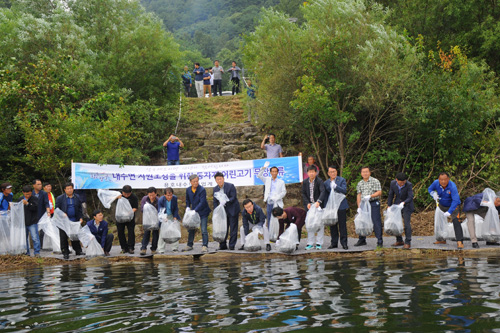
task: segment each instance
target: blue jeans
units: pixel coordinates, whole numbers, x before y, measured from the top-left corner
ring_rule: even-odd
[[[179,160],[167,160],[167,165],[180,165],[180,164]]]
[[[208,220],[208,216],[202,216],[204,217],[199,217],[201,218],[201,222],[202,240],[203,246],[208,246],[208,232],[207,228]],[[189,230],[188,233],[188,239],[187,246],[193,247],[194,239],[195,234],[196,230]]]
[[[371,217],[373,225],[375,235],[377,239],[377,245],[383,246],[382,229],[382,223],[380,209],[380,202],[381,201],[377,200],[375,201],[370,201],[371,209]],[[365,241],[367,237],[361,236],[359,236],[359,240]]]
[[[33,240],[34,253],[35,255],[40,253],[40,248],[41,248],[39,235],[38,230],[38,226],[35,222],[35,224],[26,227],[27,249],[27,254],[29,255],[30,253],[29,236],[31,233],[32,242]]]

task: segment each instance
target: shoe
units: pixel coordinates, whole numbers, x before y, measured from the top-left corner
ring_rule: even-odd
[[[356,244],[354,245],[355,247],[367,245],[366,241],[364,240],[358,240]]]
[[[316,244],[316,248],[315,246],[316,250],[321,250],[322,248],[322,246],[318,244]]]
[[[110,253],[105,251],[104,254],[106,256],[110,256]]]
[[[63,253],[63,258],[66,260],[70,259],[69,258],[69,254],[65,253],[64,255]]]
[[[299,248],[299,245],[296,245],[296,250],[300,249]]]
[[[128,250],[129,255],[130,254],[134,254],[134,250],[133,249],[129,249],[131,250]]]
[[[244,251],[244,245],[242,245],[238,250],[242,251],[243,249]]]
[[[158,251],[158,254],[165,254],[165,251]]]
[[[178,249],[176,248],[171,250],[174,252],[178,252]]]
[[[479,249],[479,246],[477,242],[473,242],[475,243],[472,243],[472,247],[477,249],[478,247]]]
[[[141,249],[140,251],[140,255],[146,255],[146,249]]]
[[[390,246],[394,247],[403,246],[404,244],[401,240],[401,242],[398,241],[396,242]]]
[[[80,256],[84,256],[85,254],[86,253],[79,251],[81,252],[76,252],[75,255]]]
[[[384,248],[382,244],[377,244],[376,249],[377,250],[382,250]]]
[[[432,244],[446,244],[446,240],[442,240],[444,241],[436,241]]]
[[[342,246],[344,250],[348,250],[348,246],[346,245],[342,245]]]
[[[229,251],[230,249],[231,251],[236,249],[234,248],[236,247],[229,247]]]
[[[403,249],[408,250],[412,247],[411,246],[410,244],[404,244]]]
[[[333,249],[338,248],[338,245],[331,245],[327,248],[329,249]]]
[[[181,251],[183,252],[192,251],[193,249],[193,247],[192,246],[188,246]]]
[[[205,253],[209,251],[208,250],[207,246],[202,246],[202,250],[201,251]]]
[[[312,245],[307,245],[305,248],[305,250],[310,250],[314,248],[314,246]]]
[[[271,246],[272,245],[268,244],[266,246],[266,251],[271,251]]]
[[[128,250],[126,250],[122,249],[120,253],[121,254],[129,253],[128,252]]]
[[[496,246],[500,245],[499,243],[495,242],[488,242],[487,240],[486,245],[491,246]]]
[[[463,242],[461,241],[457,241],[457,249],[461,250],[462,249],[464,248]]]
[[[35,254],[34,257],[36,258],[40,258],[41,257],[40,254]]]
[[[218,246],[220,247],[216,250],[219,251],[228,250],[228,247],[226,246]]]

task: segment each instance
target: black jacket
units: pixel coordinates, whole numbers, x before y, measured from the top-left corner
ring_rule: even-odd
[[[396,180],[391,181],[390,187],[387,204],[390,206],[393,204],[400,204],[401,202],[405,202],[404,210],[408,210],[411,212],[414,212],[413,193],[412,185],[408,180],[405,185],[401,190],[401,194],[399,191],[398,185]]]
[[[38,222],[38,199],[32,195],[28,201],[28,205],[24,205],[24,213],[25,225],[28,226],[35,224]],[[20,203],[24,198],[24,196],[22,196],[19,200]]]
[[[82,217],[82,204],[79,198],[76,194],[73,194],[74,203],[75,207],[75,221],[79,221]],[[67,214],[67,196],[66,194],[62,194],[56,198],[56,208],[58,208],[62,211]]]
[[[324,205],[320,199],[320,196],[322,199],[324,190],[323,181],[320,177],[316,177],[314,181],[313,195],[314,201],[313,203],[317,201],[320,201],[321,207],[324,208]],[[310,202],[310,183],[309,178],[305,180],[304,179],[302,186],[302,192],[301,190],[304,208],[306,211],[308,210],[307,205],[312,202]]]

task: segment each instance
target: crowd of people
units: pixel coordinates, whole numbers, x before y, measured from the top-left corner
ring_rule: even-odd
[[[230,77],[232,88],[232,95],[238,94],[240,92],[241,68],[237,66],[236,62],[233,61],[231,67],[224,70],[224,68],[220,65],[218,60],[214,60],[214,67],[204,68],[197,62],[194,64],[194,68],[192,72],[194,75],[194,82],[196,93],[198,98],[216,96],[222,96],[222,75],[226,73],[230,75]],[[183,83],[185,96],[188,97],[193,86],[193,78],[188,66],[185,66],[181,78]]]

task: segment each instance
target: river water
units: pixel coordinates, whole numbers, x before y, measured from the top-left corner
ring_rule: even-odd
[[[442,331],[447,330],[468,332],[487,331],[500,331],[500,258],[495,256],[481,258],[466,258],[454,257],[442,258],[398,259],[371,258],[366,260],[354,259],[277,259],[229,262],[188,262],[133,263],[96,266],[64,265],[35,268],[0,274],[0,327],[6,331],[33,331],[50,332],[73,331],[100,331],[216,332],[220,331],[235,332],[282,332],[298,330],[325,332],[340,331]]]

